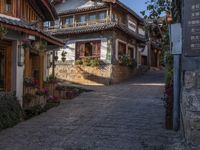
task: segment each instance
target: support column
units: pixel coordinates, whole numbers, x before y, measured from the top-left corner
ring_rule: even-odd
[[[24,66],[25,64],[24,75],[26,77],[30,77],[30,67],[29,69],[30,61],[30,53],[29,48],[25,48],[24,51],[25,55]]]
[[[173,86],[174,86],[173,88],[174,92],[173,90],[174,95],[173,102],[173,129],[177,131],[179,129],[180,123],[180,69],[181,55],[174,55],[174,67],[173,65],[174,69],[174,74],[173,79],[174,83]]]
[[[39,86],[41,90],[43,87],[44,73],[44,52],[42,51],[43,52],[39,52]]]

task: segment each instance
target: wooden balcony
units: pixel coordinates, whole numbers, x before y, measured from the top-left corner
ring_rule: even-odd
[[[51,31],[60,30],[64,29],[62,30],[69,29],[74,29],[83,27],[92,26],[98,25],[111,23],[112,22],[108,19],[101,19],[89,21],[81,22],[76,22],[72,24],[65,24],[61,25],[63,24],[52,26],[47,27],[43,28],[47,31]]]

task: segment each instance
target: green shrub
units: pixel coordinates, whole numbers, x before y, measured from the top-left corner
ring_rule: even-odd
[[[6,128],[11,127],[15,125],[19,122],[21,121],[23,113],[22,109],[15,95],[11,93],[1,93],[0,96],[0,130]]]
[[[75,65],[80,65],[87,66],[96,67],[101,65],[105,65],[105,63],[97,58],[87,57],[86,57],[81,60],[77,60],[75,61]]]
[[[91,62],[92,58],[90,57],[87,57],[83,58],[83,65],[86,66],[91,66]]]
[[[166,52],[165,55],[165,84],[167,85],[171,85],[173,81],[173,56],[168,52]]]
[[[76,60],[75,63],[75,65],[82,65],[83,63],[83,61],[81,60]]]
[[[25,117],[24,117],[26,120],[38,115],[42,113],[43,112],[44,112],[43,108],[39,105],[37,105],[32,107],[28,109],[25,109],[24,111],[25,113]]]
[[[100,61],[97,59],[92,59],[90,63],[92,67],[95,67],[100,65]]]
[[[129,67],[136,68],[137,67],[137,63],[135,59],[132,59],[130,58],[126,55],[121,55],[123,56],[119,56],[119,62],[118,60],[119,64],[119,65],[128,66]]]

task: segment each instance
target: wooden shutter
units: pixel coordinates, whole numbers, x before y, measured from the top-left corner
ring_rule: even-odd
[[[79,42],[77,42],[76,45],[76,59],[80,59],[80,58],[84,57],[84,55],[85,43]]]

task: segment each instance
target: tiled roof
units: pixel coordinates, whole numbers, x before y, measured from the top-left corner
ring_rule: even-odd
[[[144,22],[144,19],[141,17],[134,11],[123,3],[118,0],[115,2],[120,6],[125,9],[139,20],[142,22]],[[134,2],[133,1],[133,3],[134,3]]]
[[[127,11],[131,14],[142,23],[144,22],[144,19],[141,17],[133,10],[120,1],[119,0],[115,0],[117,1],[111,2],[102,3],[101,5],[91,6],[81,8],[77,7],[76,9],[71,8],[70,10],[70,4],[69,6],[65,6],[67,7],[65,11],[60,11],[56,10],[58,11],[58,15],[62,15],[75,13],[88,11],[93,10],[104,8],[109,6],[108,3],[113,3],[113,5],[117,5]],[[66,2],[67,4],[67,1]]]
[[[70,9],[65,11],[59,12],[58,11],[58,15],[70,14],[75,13],[88,11],[93,10],[104,8],[108,7],[107,6],[105,3],[104,5],[100,5],[88,7],[74,9]]]
[[[132,31],[125,25],[114,22],[110,23],[108,23],[97,25],[82,27],[71,28],[65,29],[55,29],[54,31],[52,30],[49,32],[53,35],[65,35],[69,36],[67,35],[81,34],[88,33],[92,32],[105,31],[113,29],[117,29],[122,31],[131,36],[137,40],[143,42],[147,41],[146,40],[145,37]]]
[[[50,43],[56,43],[60,45],[64,45],[64,43],[60,40],[54,37],[47,33],[46,33],[39,29],[35,27],[30,25],[26,22],[22,20],[15,18],[17,19],[15,19],[11,17],[7,17],[0,15],[0,23],[4,25],[9,29],[11,29],[19,31],[29,32],[33,33],[37,36],[45,38],[48,42],[48,40],[53,42]]]

